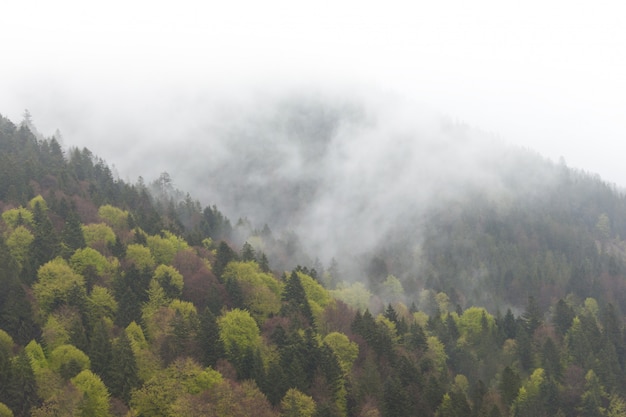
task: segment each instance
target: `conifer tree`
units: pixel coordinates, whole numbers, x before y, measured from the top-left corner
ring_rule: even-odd
[[[112,357],[112,346],[107,328],[103,320],[99,319],[95,324],[91,334],[88,353],[91,363],[91,367],[92,371],[100,376],[107,385],[109,385],[108,376],[108,371],[110,368]]]
[[[197,334],[197,342],[199,347],[201,363],[205,366],[209,366],[214,367],[219,359],[224,357],[224,348],[220,338],[219,329],[216,318],[207,306],[200,315],[199,320],[199,326]]]
[[[86,244],[81,226],[81,223],[75,211],[70,211],[66,219],[64,227],[61,233],[61,240],[62,256],[69,258],[77,249],[86,247]]]
[[[213,267],[213,271],[217,277],[221,279],[222,274],[228,263],[234,260],[236,260],[237,256],[235,252],[230,248],[226,242],[221,241],[217,248],[216,259]]]
[[[281,309],[281,314],[286,315],[292,315],[296,313],[302,316],[308,323],[301,323],[304,325],[314,325],[314,320],[312,312],[299,276],[296,271],[293,271],[284,288],[282,296],[282,299],[284,303]]]
[[[35,269],[57,256],[59,248],[57,236],[55,232],[52,224],[45,209],[39,201],[35,201],[33,209],[34,239],[31,245],[31,250],[34,270]]]
[[[9,384],[7,388],[7,399],[6,403],[13,411],[16,417],[21,416],[29,416],[31,408],[38,404],[39,400],[35,378],[29,358],[25,352],[21,352],[18,356],[14,358],[11,368],[11,376]]]
[[[132,390],[139,386],[140,381],[138,375],[138,370],[136,360],[130,342],[125,332],[122,332],[113,347],[111,365],[108,379],[110,382],[109,390],[113,395],[121,399],[128,404],[130,400]]]

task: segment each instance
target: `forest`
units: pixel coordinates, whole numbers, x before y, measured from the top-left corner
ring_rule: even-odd
[[[379,236],[376,246],[347,258],[335,257],[325,264],[302,243],[307,237],[273,230],[273,224],[254,225],[246,217],[233,222],[215,205],[202,206],[192,195],[175,189],[167,172],[152,182],[120,180],[105,162],[86,148],[63,149],[56,137],[43,138],[28,119],[18,124],[0,116],[0,416],[218,416],[385,417],[626,416],[626,278],[625,274],[626,198],[622,192],[593,175],[547,161],[529,151],[517,150],[497,170],[507,188],[497,192],[476,187],[451,195]],[[552,181],[542,186],[530,176],[547,171]],[[298,207],[310,196],[303,192],[293,204]]]

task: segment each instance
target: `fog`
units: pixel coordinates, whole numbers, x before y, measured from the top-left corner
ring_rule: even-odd
[[[254,228],[269,224],[276,232],[295,230],[311,255],[327,261],[342,249],[355,254],[369,251],[390,234],[409,234],[418,245],[422,213],[477,188],[502,201],[512,187],[503,179],[505,170],[517,166],[511,146],[532,149],[556,162],[562,156],[568,165],[595,173],[623,187],[626,174],[618,146],[626,136],[625,34],[618,3],[588,6],[562,1],[507,5],[486,0],[470,3],[457,1],[380,4],[346,1],[298,6],[286,1],[206,3],[186,0],[172,4],[111,1],[94,8],[69,0],[54,2],[13,2],[4,8],[0,37],[6,40],[3,63],[0,67],[0,113],[18,122],[27,107],[41,133],[49,137],[59,128],[64,147],[85,146],[110,163],[121,179],[134,183],[141,175],[147,183],[167,171],[177,187],[207,205],[214,204],[233,220],[246,216]],[[552,184],[547,173],[527,171],[528,187]]]
[[[294,259],[310,263],[317,257],[327,266],[332,258],[343,260],[346,269],[361,256],[370,256],[390,241],[406,240],[418,250],[422,233],[421,224],[426,213],[445,208],[450,202],[462,200],[472,191],[499,202],[520,191],[505,182],[507,173],[520,167],[518,159],[526,155],[518,146],[507,143],[500,136],[473,128],[403,96],[360,86],[307,86],[283,84],[280,88],[253,88],[230,92],[172,96],[152,102],[144,95],[137,101],[122,101],[113,113],[94,112],[70,95],[65,98],[66,113],[58,114],[68,133],[62,133],[65,146],[86,146],[113,166],[121,179],[134,183],[140,175],[148,183],[166,171],[171,177],[175,188],[187,192],[204,206],[215,205],[235,223],[241,218],[247,219],[253,229],[261,230],[266,223],[277,237],[292,232],[296,234],[308,259]],[[526,186],[545,189],[553,182],[552,173],[528,172]]]

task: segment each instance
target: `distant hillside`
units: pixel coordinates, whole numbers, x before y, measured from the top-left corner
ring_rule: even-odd
[[[201,199],[215,202],[231,219],[244,218],[239,224],[239,245],[254,235],[250,242],[257,249],[264,249],[282,270],[300,264],[329,266],[333,257],[337,261],[342,280],[366,282],[378,294],[378,285],[391,274],[400,279],[407,301],[418,298],[424,289],[446,292],[464,308],[478,303],[492,309],[523,306],[529,294],[537,297],[543,307],[570,293],[583,298],[590,295],[626,308],[621,286],[623,257],[621,237],[626,236],[626,201],[622,192],[593,175],[548,160],[531,151],[506,145],[492,136],[391,99],[383,103],[310,94],[290,96],[267,102],[259,102],[218,117],[210,115],[200,137],[183,137],[177,146],[192,150],[185,168],[172,173],[175,183],[188,185]],[[274,248],[273,240],[259,235],[265,224],[289,247]],[[384,302],[394,300],[381,293]]]
[[[46,138],[27,120],[19,125],[0,117],[0,416],[339,416],[465,416],[622,416],[626,411],[625,266],[626,204],[623,193],[596,177],[544,159],[531,152],[508,147],[463,126],[426,117],[414,127],[412,119],[345,103],[329,107],[322,101],[288,101],[251,123],[232,124],[219,157],[206,158],[202,184],[190,188],[219,203],[203,207],[194,195],[176,189],[167,171],[152,181],[132,184],[115,177],[106,163],[85,148],[64,150],[54,137]]]

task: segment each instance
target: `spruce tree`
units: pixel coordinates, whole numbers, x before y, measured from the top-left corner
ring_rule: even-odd
[[[140,381],[138,375],[138,371],[136,361],[130,341],[123,331],[113,346],[112,353],[112,358],[109,376],[107,378],[110,382],[109,388],[112,395],[123,400],[127,404],[129,403],[132,390],[139,386]]]
[[[224,348],[219,333],[219,328],[215,315],[207,308],[205,308],[199,318],[199,326],[197,334],[197,342],[199,347],[201,363],[205,366],[209,366],[214,367],[219,359],[224,357]]]

